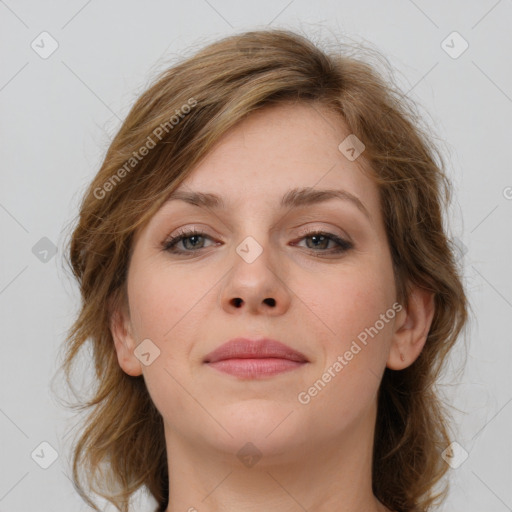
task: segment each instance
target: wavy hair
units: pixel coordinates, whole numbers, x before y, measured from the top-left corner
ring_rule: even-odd
[[[306,102],[331,109],[366,146],[359,160],[377,185],[392,259],[398,301],[406,307],[411,284],[434,292],[435,313],[424,348],[414,363],[399,372],[386,368],[379,388],[372,465],[373,494],[392,511],[403,512],[427,512],[446,497],[447,487],[437,488],[448,468],[439,453],[450,444],[449,415],[435,387],[448,354],[468,319],[468,306],[455,249],[442,222],[451,196],[451,184],[445,173],[443,157],[428,131],[420,127],[421,121],[414,104],[370,64],[338,48],[327,51],[304,36],[286,29],[254,30],[214,41],[160,73],[147,90],[138,98],[111,143],[100,168],[81,199],[79,212],[66,248],[66,261],[80,287],[81,307],[62,345],[64,356],[61,366],[71,389],[78,353],[87,346],[94,363],[95,388],[73,408],[89,412],[72,453],[72,474],[74,485],[84,500],[96,510],[100,510],[91,498],[93,493],[110,501],[120,512],[128,512],[132,495],[141,488],[150,492],[163,512],[169,501],[167,457],[162,417],[154,406],[142,377],[127,376],[118,363],[110,327],[111,314],[126,302],[126,280],[134,231],[143,228],[169,195],[229,129],[255,110],[284,102]]]

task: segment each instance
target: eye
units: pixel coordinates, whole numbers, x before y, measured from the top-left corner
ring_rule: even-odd
[[[163,249],[168,252],[178,254],[195,252],[195,250],[203,248],[205,243],[201,244],[201,239],[206,239],[213,240],[203,232],[194,229],[192,230],[184,230],[179,232],[174,236],[165,240],[162,245]],[[176,247],[182,241],[184,249],[179,249]]]
[[[300,240],[306,240],[306,246],[316,252],[320,252],[325,254],[340,253],[345,252],[353,248],[353,244],[347,240],[343,239],[332,233],[321,231],[312,231],[304,234]],[[327,247],[331,242],[335,244],[330,251],[326,251]],[[311,243],[308,243],[307,240],[311,240]]]
[[[345,252],[353,248],[352,243],[332,233],[321,231],[311,231],[304,234],[299,241],[310,239],[311,243],[306,242],[307,248],[322,255],[337,254]],[[201,249],[205,248],[204,241],[213,239],[201,231],[193,229],[191,230],[182,230],[175,235],[165,240],[162,244],[163,250],[170,253],[177,254],[194,253]],[[181,242],[184,249],[177,248]],[[330,243],[335,245],[328,250]],[[299,245],[295,243],[292,245]]]

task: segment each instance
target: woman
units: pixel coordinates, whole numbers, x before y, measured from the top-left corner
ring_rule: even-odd
[[[231,36],[210,45],[163,73],[135,104],[109,148],[101,168],[85,194],[69,248],[69,262],[80,285],[83,306],[66,342],[65,369],[69,380],[79,348],[91,342],[98,386],[85,406],[92,409],[73,453],[73,478],[82,497],[93,507],[92,492],[110,500],[120,511],[128,511],[132,494],[144,485],[158,504],[157,511],[401,511],[430,511],[446,494],[439,485],[448,467],[440,454],[450,445],[447,418],[433,387],[446,357],[466,323],[468,305],[450,242],[444,230],[442,210],[451,196],[439,153],[419,127],[412,107],[369,65],[352,57],[324,52],[301,35],[282,30],[262,30]]]

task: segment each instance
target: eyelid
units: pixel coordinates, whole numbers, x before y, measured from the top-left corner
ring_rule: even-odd
[[[318,232],[327,232],[340,238],[353,245],[355,245],[353,238],[346,232],[348,231],[343,230],[338,226],[329,223],[325,223],[319,222],[320,225],[311,225],[311,221],[307,226],[302,227],[303,225],[291,229],[299,229],[298,234],[301,236],[306,236],[311,233]]]

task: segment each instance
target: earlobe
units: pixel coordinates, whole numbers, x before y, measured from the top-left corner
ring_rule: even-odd
[[[142,367],[139,360],[135,357],[134,352],[136,345],[133,335],[129,315],[127,311],[122,311],[117,307],[111,312],[110,319],[110,329],[117,355],[118,363],[125,373],[131,376],[138,376],[142,374]]]
[[[434,292],[419,287],[415,287],[410,291],[408,307],[400,311],[396,318],[395,325],[395,329],[386,366],[393,370],[401,370],[411,365],[419,356],[426,342],[435,311],[434,296]]]

